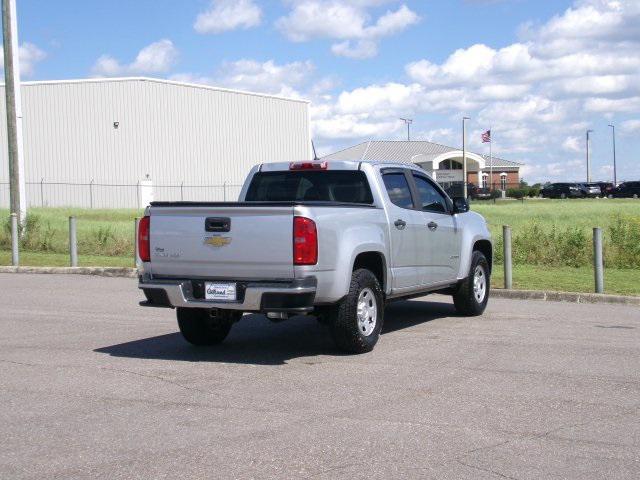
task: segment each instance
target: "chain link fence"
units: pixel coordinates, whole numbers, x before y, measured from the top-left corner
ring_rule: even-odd
[[[84,183],[48,182],[43,179],[39,182],[26,182],[26,196],[29,207],[71,207],[105,209],[120,208],[143,208],[151,193],[154,201],[233,201],[238,198],[242,185],[235,184],[209,185],[191,185],[183,183],[168,185],[156,184],[150,185],[139,182],[135,184],[110,184],[91,181]],[[0,208],[9,208],[9,182],[0,182]]]

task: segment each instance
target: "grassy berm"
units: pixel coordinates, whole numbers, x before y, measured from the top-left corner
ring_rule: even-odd
[[[640,295],[640,200],[589,199],[585,200],[548,200],[528,199],[524,201],[473,202],[472,209],[486,218],[494,238],[496,263],[494,285],[501,286],[502,240],[502,225],[512,226],[513,245],[514,283],[517,288],[544,289],[587,292],[593,290],[592,252],[592,228],[598,226],[604,230],[605,286],[607,293],[633,294]],[[134,234],[134,218],[143,215],[140,210],[86,210],[63,208],[35,208],[30,211],[26,233],[22,241],[21,263],[25,265],[40,265],[57,266],[68,265],[68,217],[73,214],[78,220],[78,245],[81,265],[110,266],[131,266],[133,262]],[[0,218],[4,218],[0,232],[0,264],[10,265],[10,244],[8,210],[0,210]]]

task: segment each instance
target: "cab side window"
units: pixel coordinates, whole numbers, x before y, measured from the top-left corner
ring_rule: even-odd
[[[383,181],[390,199],[392,203],[402,208],[409,209],[413,209],[413,203],[410,188],[404,173],[400,172],[390,172],[382,174]]]
[[[424,177],[415,174],[413,175],[419,195],[419,203],[421,210],[430,212],[441,213],[447,213],[447,203],[444,196]]]

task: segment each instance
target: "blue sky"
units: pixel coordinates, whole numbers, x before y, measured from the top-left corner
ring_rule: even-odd
[[[413,138],[430,140],[457,146],[461,143],[460,117],[470,115],[469,142],[478,152],[487,150],[479,141],[481,131],[493,127],[495,154],[528,164],[523,173],[527,180],[584,179],[584,131],[593,128],[593,175],[601,180],[611,178],[611,135],[607,124],[614,122],[618,128],[618,179],[640,178],[640,0],[460,0],[456,1],[336,0],[206,0],[66,1],[18,0],[23,80],[143,75],[197,82],[310,99],[312,104],[313,135],[322,154],[369,139],[400,139],[407,135],[398,117],[413,117]]]

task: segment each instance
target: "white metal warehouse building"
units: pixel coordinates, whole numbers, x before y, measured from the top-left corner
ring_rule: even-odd
[[[31,82],[24,82],[22,90],[25,177],[27,184],[27,201],[30,206],[73,206],[103,208],[130,208],[144,206],[150,200],[232,200],[237,198],[241,185],[250,168],[255,164],[277,161],[299,161],[311,158],[309,103],[305,101],[150,78],[118,78]],[[9,205],[6,115],[3,100],[0,109],[0,208]]]

